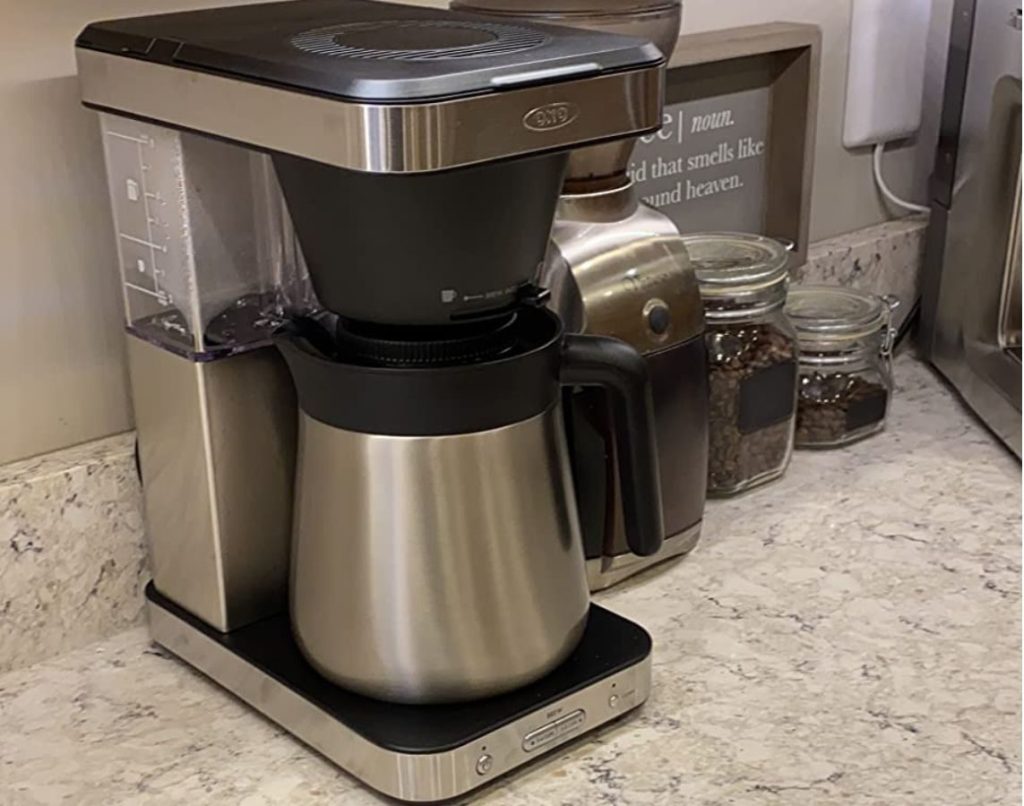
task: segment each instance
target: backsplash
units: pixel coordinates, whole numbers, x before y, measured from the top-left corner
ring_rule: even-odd
[[[142,588],[147,577],[141,493],[134,463],[134,434],[124,434],[0,467],[0,672],[24,666],[109,636],[142,620]]]
[[[897,297],[901,304],[896,314],[897,321],[909,311],[920,290],[920,275],[928,220],[926,216],[916,215],[873,226],[812,244],[808,251],[807,263],[794,271],[792,280],[799,283],[817,283],[848,286],[882,295],[891,294]]]
[[[0,467],[0,672],[32,664],[115,634],[143,621],[143,588],[149,577],[146,562],[141,492],[134,462],[134,434],[128,433]],[[900,297],[906,311],[916,294],[927,219],[913,216],[811,244],[807,264],[794,272],[794,281],[847,285]]]

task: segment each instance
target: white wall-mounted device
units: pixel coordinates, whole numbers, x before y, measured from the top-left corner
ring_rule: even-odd
[[[850,41],[843,143],[847,149],[887,142],[912,136],[920,127],[925,73],[926,52],[932,4],[931,0],[852,0]]]

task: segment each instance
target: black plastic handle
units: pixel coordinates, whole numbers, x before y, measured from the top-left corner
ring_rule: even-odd
[[[618,339],[600,336],[568,334],[564,338],[560,380],[563,385],[600,386],[608,390],[612,403],[613,422],[626,536],[631,551],[640,556],[648,556],[657,552],[662,544],[664,531],[651,385],[645,360],[633,347]]]

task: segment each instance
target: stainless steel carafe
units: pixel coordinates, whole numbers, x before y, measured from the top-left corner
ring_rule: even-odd
[[[301,409],[291,588],[291,616],[297,641],[313,667],[340,686],[377,698],[405,702],[447,702],[488,696],[529,683],[555,667],[574,649],[586,623],[589,595],[560,401],[562,385],[601,385],[611,394],[629,539],[634,552],[647,555],[660,548],[662,528],[651,397],[645,362],[635,349],[616,339],[563,334],[560,318],[545,309],[527,306],[493,321],[451,330],[444,339],[399,341],[391,334],[343,323],[335,336],[310,323],[296,323],[277,340],[295,379]]]

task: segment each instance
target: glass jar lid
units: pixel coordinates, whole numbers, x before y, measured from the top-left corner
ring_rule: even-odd
[[[786,313],[802,341],[815,343],[853,340],[887,330],[891,320],[892,302],[873,294],[845,287],[818,285],[791,286],[785,306]]]
[[[788,248],[774,239],[754,234],[721,232],[704,232],[682,236],[703,297],[733,296],[762,291],[776,285],[784,286],[788,279]]]

